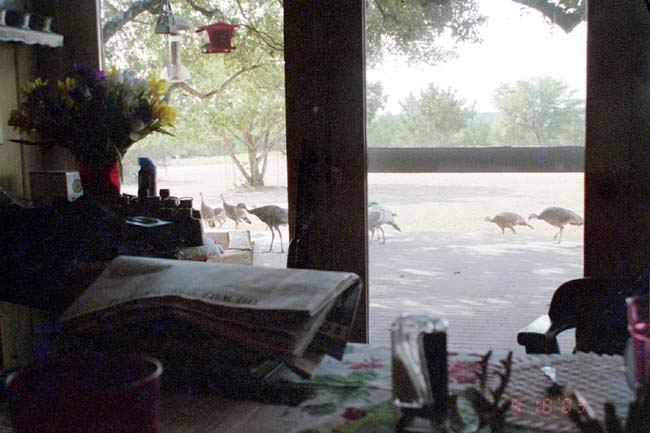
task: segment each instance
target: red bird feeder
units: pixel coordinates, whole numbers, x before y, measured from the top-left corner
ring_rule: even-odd
[[[220,22],[204,26],[197,29],[196,32],[207,31],[209,39],[209,43],[203,45],[202,50],[203,53],[225,53],[229,52],[237,48],[231,45],[235,30],[241,26],[239,25],[228,24],[223,22]]]

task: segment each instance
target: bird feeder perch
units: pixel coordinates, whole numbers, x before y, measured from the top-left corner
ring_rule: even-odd
[[[234,24],[229,24],[222,22],[216,23],[200,27],[195,31],[197,32],[206,31],[210,42],[202,46],[202,53],[227,53],[237,48],[232,45],[232,38],[233,40],[235,30],[240,27],[240,25]]]

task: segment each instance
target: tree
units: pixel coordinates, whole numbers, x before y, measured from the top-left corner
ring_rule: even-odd
[[[190,81],[175,84],[170,88],[169,97],[175,106],[180,107],[181,115],[175,132],[178,138],[176,146],[165,141],[164,146],[174,150],[176,155],[188,152],[203,152],[208,148],[230,150],[230,144],[223,142],[223,134],[206,137],[206,130],[200,126],[209,122],[216,109],[214,105],[223,103],[222,110],[228,103],[227,92],[257,73],[259,69],[274,68],[282,71],[283,51],[283,0],[173,0],[174,14],[187,18],[195,24],[226,21],[242,25],[236,36],[237,49],[225,56],[206,56],[199,53],[203,43],[199,35],[190,32],[182,37],[184,64],[193,72]],[[480,28],[487,18],[479,14],[476,0],[422,0],[418,1],[366,0],[367,48],[367,59],[369,66],[381,62],[385,55],[390,54],[408,62],[438,63],[454,55],[454,48],[445,48],[440,41],[450,39],[457,43],[475,43],[480,41]],[[159,70],[166,61],[167,53],[166,36],[157,35],[141,38],[141,34],[150,34],[162,0],[102,0],[102,31],[106,58],[109,64],[146,73]],[[568,32],[584,19],[584,0],[512,0],[527,7],[537,10]],[[371,85],[368,89],[368,120],[371,121],[385,100],[379,87]],[[253,179],[257,174],[249,173]]]
[[[419,145],[432,146],[454,146],[454,135],[466,127],[475,114],[473,106],[466,106],[465,101],[457,97],[455,91],[451,89],[443,90],[431,83],[417,97],[410,93],[401,104],[403,117],[409,132]]]
[[[387,96],[383,94],[383,85],[379,82],[368,82],[366,86],[366,120],[367,124],[372,123],[376,116],[378,111],[382,109],[387,99]]]
[[[531,145],[546,146],[579,143],[566,141],[570,135],[574,140],[583,135],[584,127],[584,101],[575,97],[573,92],[561,81],[550,77],[539,77],[526,81],[520,80],[512,84],[502,84],[495,90],[494,99],[498,114],[496,127],[502,140],[507,144],[520,145]]]
[[[369,147],[406,147],[411,146],[414,140],[411,138],[401,114],[384,113],[378,115],[373,121],[372,125],[368,129],[367,143]]]
[[[282,79],[282,71],[276,68],[261,68],[228,90],[219,103],[211,102],[210,126],[215,135],[222,139],[231,158],[250,187],[264,186],[264,176],[266,172],[269,152],[283,148],[285,144],[284,116],[285,116]],[[240,151],[245,153],[244,160],[239,155]]]
[[[389,52],[400,54],[411,60],[435,62],[445,58],[450,52],[439,45],[440,36],[446,35],[458,42],[475,42],[479,40],[478,29],[486,20],[478,12],[478,7],[475,0],[425,0],[414,2],[409,2],[390,0],[366,0],[367,43],[368,48],[367,57],[370,65],[380,61],[383,55]],[[282,51],[283,47],[279,34],[264,28],[269,17],[260,18],[255,8],[263,7],[262,3],[282,8],[281,0],[266,1],[240,0],[226,2],[199,0],[176,1],[183,6],[189,6],[195,12],[207,19],[234,21],[235,17],[242,20],[249,30],[253,31],[272,49]],[[156,14],[163,0],[104,0],[107,2],[102,35],[105,43],[114,37],[126,24],[140,19],[141,14]],[[282,17],[281,12],[276,18]]]
[[[570,33],[576,26],[586,19],[586,0],[512,0],[515,2],[521,4],[526,7],[534,9],[543,14],[544,16],[551,24],[556,25],[563,29],[566,33]]]
[[[457,43],[475,43],[480,41],[479,28],[486,22],[486,17],[479,14],[476,0],[423,0],[417,1],[367,0],[365,12],[366,22],[366,41],[367,45],[366,60],[370,66],[380,63],[386,54],[391,54],[411,63],[423,62],[429,64],[436,64],[454,55],[454,51],[444,47],[440,43],[443,38],[451,39]]]

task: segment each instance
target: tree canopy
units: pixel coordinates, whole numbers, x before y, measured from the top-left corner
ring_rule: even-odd
[[[441,89],[431,84],[417,96],[411,94],[400,104],[403,112],[403,118],[409,132],[418,145],[423,145],[441,147],[454,145],[453,141],[454,135],[466,127],[475,114],[473,106],[466,105],[465,101],[457,97],[455,91],[451,89]]]
[[[157,138],[155,152],[161,152],[163,156],[218,152],[229,153],[249,183],[257,183],[264,170],[264,161],[269,149],[282,147],[285,132],[278,130],[283,115],[284,67],[283,0],[172,0],[173,14],[186,18],[196,26],[222,21],[240,25],[235,38],[236,50],[226,55],[201,55],[202,36],[191,31],[181,36],[183,62],[193,74],[190,80],[175,83],[170,87],[169,98],[179,110],[176,138]],[[438,64],[454,56],[457,44],[481,42],[481,29],[487,18],[479,13],[478,0],[366,0],[366,20],[367,62],[370,67],[383,61],[387,55],[409,63]],[[102,32],[107,66],[133,69],[143,75],[162,69],[168,58],[167,36],[154,34],[152,29],[163,0],[102,0]],[[455,99],[453,90],[444,91],[433,87],[428,95],[404,101],[409,111],[407,124],[411,131],[429,132],[439,144],[453,139],[457,142],[478,143],[485,140],[487,127],[471,123],[472,110]],[[585,19],[585,0],[511,0],[527,10],[540,12],[549,22],[569,32]],[[367,83],[367,118],[370,123],[386,101],[381,84]],[[434,133],[432,126],[423,124],[424,112],[433,108],[429,104],[447,105],[449,118],[441,123]],[[392,129],[404,137],[410,136],[408,129],[393,123]],[[241,161],[237,159],[235,151],[244,151],[248,156]],[[267,116],[262,108],[275,110],[273,116]],[[150,147],[146,139],[140,146]]]
[[[537,77],[526,81],[520,80],[512,84],[502,84],[495,90],[494,101],[498,111],[497,128],[500,132],[503,141],[508,144],[529,144],[543,146],[566,144],[578,144],[582,142],[584,123],[584,100],[574,97],[574,92],[569,90],[565,83],[550,77]]]

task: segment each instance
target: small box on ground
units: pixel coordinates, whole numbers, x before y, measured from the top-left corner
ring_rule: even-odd
[[[69,201],[73,201],[83,195],[82,185],[78,171],[31,171],[30,176],[31,196],[32,200],[36,206],[49,206],[55,198],[61,198]]]
[[[238,230],[240,231],[217,232],[208,232],[203,233],[223,246],[224,254],[217,258],[210,258],[206,261],[211,262],[247,265],[253,265],[253,254],[254,244],[250,238],[250,232],[247,230]]]

